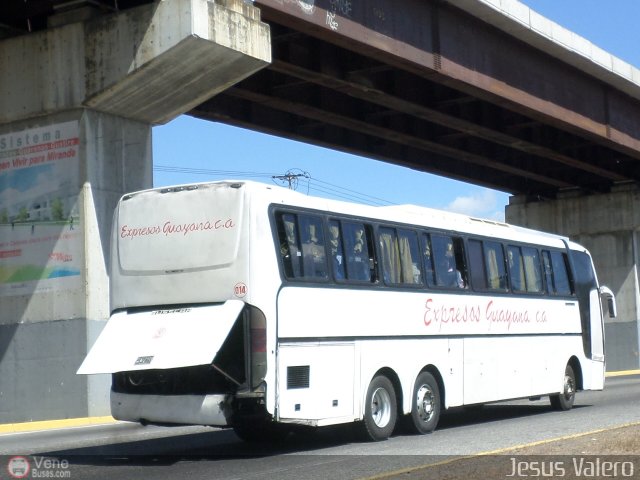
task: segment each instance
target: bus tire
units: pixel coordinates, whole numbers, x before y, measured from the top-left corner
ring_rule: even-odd
[[[412,397],[412,408],[409,417],[411,421],[407,423],[411,431],[418,434],[425,434],[433,432],[438,423],[441,410],[441,398],[438,384],[433,375],[428,372],[421,372],[416,379],[414,386]]]
[[[366,440],[375,441],[385,440],[393,433],[397,419],[397,403],[395,390],[391,381],[385,375],[380,375],[373,378],[368,388],[365,401],[364,417],[361,423],[361,429],[362,435]]]
[[[566,411],[572,408],[575,400],[576,386],[576,378],[573,369],[570,365],[567,365],[565,370],[563,386],[563,392],[559,394],[550,395],[550,402],[553,409],[556,410]]]

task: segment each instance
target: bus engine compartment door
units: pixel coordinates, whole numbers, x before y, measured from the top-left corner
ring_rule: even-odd
[[[155,369],[165,369],[210,364],[223,344],[245,304],[239,300],[229,300],[222,304],[202,306],[171,308],[133,312],[121,311],[112,315],[77,372],[79,374],[92,374]]]

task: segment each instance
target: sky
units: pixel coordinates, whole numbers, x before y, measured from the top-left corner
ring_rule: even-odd
[[[254,180],[279,184],[272,177],[291,171],[309,176],[298,181],[297,191],[314,195],[375,205],[412,204],[448,210],[485,218],[504,220],[504,209],[509,200],[507,193],[449,179],[394,165],[218,123],[199,120],[183,115],[165,125],[153,128],[154,186],[221,180],[226,178]],[[640,30],[637,25],[640,14],[640,0],[521,0],[530,8],[634,66],[640,67]]]

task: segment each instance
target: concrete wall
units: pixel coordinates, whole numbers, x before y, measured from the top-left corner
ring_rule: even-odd
[[[0,138],[11,138],[7,131],[28,132],[47,126],[77,124],[79,142],[76,155],[63,166],[72,182],[63,179],[41,178],[38,171],[31,173],[29,182],[39,189],[52,188],[52,182],[61,182],[75,202],[68,210],[76,213],[73,223],[34,222],[26,221],[25,225],[1,226],[4,232],[0,238],[10,245],[0,248],[5,251],[20,248],[23,257],[36,254],[38,258],[50,258],[44,268],[54,268],[60,255],[66,257],[63,262],[77,268],[78,272],[50,279],[45,274],[20,281],[4,280],[0,292],[1,315],[0,320],[0,423],[80,416],[108,414],[108,392],[109,378],[78,377],[75,372],[109,314],[107,268],[109,256],[109,237],[114,205],[123,192],[151,187],[152,181],[151,142],[151,127],[146,124],[84,109],[33,120],[0,127]],[[14,175],[26,176],[34,166],[13,170]],[[26,258],[16,263],[21,266],[30,265],[30,260]],[[25,243],[24,236],[20,229],[26,230],[29,243]],[[4,268],[13,266],[6,260]]]
[[[607,367],[609,371],[640,368],[640,342],[639,338],[640,324],[640,295],[638,275],[640,244],[640,189],[636,184],[618,186],[612,193],[591,195],[566,194],[557,200],[549,201],[527,202],[523,197],[512,197],[506,209],[507,222],[565,235],[586,247],[592,254],[600,283],[609,286],[616,295],[619,317],[605,320]]]

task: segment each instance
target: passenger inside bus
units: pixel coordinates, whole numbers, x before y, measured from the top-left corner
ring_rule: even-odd
[[[424,251],[424,262],[426,270],[425,275],[428,285],[432,286],[436,284],[434,273],[433,260],[431,252],[431,240],[428,235],[424,234],[424,242],[425,246]]]
[[[302,254],[298,247],[295,218],[291,215],[283,215],[281,224],[285,230],[280,232],[280,250],[283,261],[286,276],[290,278],[294,277],[298,277],[301,275],[300,264],[300,258]]]
[[[437,284],[440,286],[465,288],[465,282],[458,267],[453,242],[449,237],[445,242],[443,252],[436,251],[436,264]],[[440,237],[434,236],[434,240]]]
[[[304,269],[303,273],[305,277],[318,277],[322,278],[327,276],[324,240],[322,233],[322,225],[310,220],[304,231],[305,235],[302,246],[302,252]]]
[[[340,229],[338,221],[331,221],[329,228],[329,244],[331,255],[334,274],[336,279],[341,280],[345,278],[345,271],[343,249],[340,234]]]
[[[369,255],[363,225],[359,224],[357,225],[349,225],[351,231],[350,252],[347,259],[348,265],[347,267],[349,279],[368,281],[370,280],[371,276],[369,265]]]
[[[349,267],[350,277],[356,280],[370,280],[369,261],[369,254],[367,251],[367,247],[364,236],[364,228],[359,224],[353,231],[353,244],[352,253],[349,258]]]

